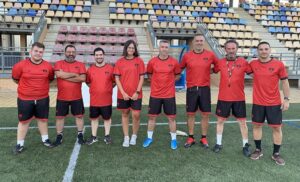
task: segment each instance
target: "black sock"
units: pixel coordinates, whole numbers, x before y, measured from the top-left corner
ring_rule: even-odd
[[[201,135],[201,138],[206,138],[206,135]]]
[[[189,135],[189,138],[193,138],[194,140],[194,135]]]
[[[78,131],[77,135],[78,133],[78,136],[83,134],[82,131]]]
[[[63,136],[63,132],[58,132],[57,135],[59,135]]]
[[[279,153],[280,147],[282,145],[278,145],[274,144],[273,153],[273,154],[278,153]]]
[[[261,140],[254,140],[256,146],[256,150],[257,149],[261,150]]]

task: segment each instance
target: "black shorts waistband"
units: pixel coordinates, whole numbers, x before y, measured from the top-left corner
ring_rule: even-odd
[[[193,91],[197,90],[197,91],[204,88],[209,88],[209,86],[195,86],[187,88],[187,91]]]

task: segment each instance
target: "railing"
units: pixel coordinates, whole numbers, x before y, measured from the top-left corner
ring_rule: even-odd
[[[35,30],[33,34],[32,43],[38,41],[47,24],[47,21],[45,17],[45,13],[44,11],[40,17],[39,21]]]
[[[150,34],[151,42],[153,46],[153,48],[157,48],[156,37],[153,27],[151,22],[147,21],[150,23],[147,23],[147,28]]]

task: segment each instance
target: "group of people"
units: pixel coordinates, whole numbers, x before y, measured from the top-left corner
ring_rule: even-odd
[[[224,46],[227,55],[220,60],[210,51],[204,49],[205,37],[199,33],[193,38],[191,51],[185,53],[180,63],[176,59],[169,55],[169,42],[165,40],[159,42],[159,54],[149,61],[146,68],[143,61],[139,55],[136,42],[129,40],[125,43],[122,56],[116,63],[114,67],[105,62],[105,51],[101,48],[96,48],[94,52],[95,64],[91,65],[87,71],[84,64],[75,60],[76,56],[76,48],[72,45],[65,46],[65,59],[56,62],[54,68],[47,62],[42,59],[43,53],[45,48],[43,44],[37,42],[33,44],[30,53],[31,57],[16,64],[12,71],[12,78],[18,85],[18,114],[19,120],[17,136],[17,143],[13,153],[21,153],[24,149],[24,141],[30,122],[33,118],[37,120],[43,143],[46,147],[54,147],[63,143],[64,118],[69,114],[69,108],[76,121],[78,143],[90,145],[98,141],[97,132],[100,116],[104,121],[105,136],[103,141],[107,144],[113,143],[110,133],[112,110],[112,92],[114,85],[118,86],[117,103],[117,108],[122,114],[122,125],[124,137],[122,147],[128,147],[136,144],[140,122],[140,112],[142,108],[143,93],[142,88],[146,73],[151,84],[148,114],[147,136],[143,142],[143,147],[148,148],[153,142],[153,135],[157,116],[163,111],[168,119],[171,138],[169,147],[174,150],[178,148],[176,136],[176,110],[175,83],[180,77],[182,71],[186,68],[186,107],[188,134],[184,147],[190,149],[196,142],[194,136],[195,116],[198,109],[201,114],[201,138],[198,142],[205,148],[209,147],[207,138],[211,108],[210,75],[220,72],[220,80],[218,100],[215,114],[218,118],[216,128],[216,143],[212,150],[217,153],[222,150],[222,135],[224,127],[224,123],[231,114],[235,117],[239,124],[242,137],[242,151],[245,156],[255,160],[260,159],[263,155],[261,145],[263,123],[266,119],[273,132],[273,138],[274,148],[272,158],[279,165],[286,164],[279,152],[282,141],[282,111],[289,109],[289,87],[288,76],[283,63],[276,59],[270,57],[271,49],[268,42],[260,42],[257,47],[259,58],[248,63],[243,57],[237,57],[238,43],[232,39],[227,41]],[[248,139],[248,130],[246,122],[246,107],[244,89],[244,83],[245,73],[253,77],[253,103],[252,112],[253,134],[255,149],[251,155]],[[57,80],[56,128],[57,134],[55,142],[51,143],[48,136],[49,86],[55,75]],[[82,82],[86,82],[90,89],[90,115],[92,135],[86,141],[83,135],[84,123],[83,119],[84,111],[81,89]],[[129,134],[129,126],[130,110],[132,117],[132,135]],[[281,80],[284,98],[281,99],[278,80]]]

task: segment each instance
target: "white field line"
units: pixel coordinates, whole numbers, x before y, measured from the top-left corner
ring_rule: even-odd
[[[0,130],[17,130],[17,127],[0,127]],[[300,121],[300,119],[286,119],[288,120],[283,120],[283,122],[296,122]],[[163,123],[157,122],[156,125],[161,126],[168,125],[168,123],[167,122]],[[70,125],[68,126],[64,126],[64,128],[76,128],[76,125]],[[225,124],[229,123],[227,124],[237,123],[237,121],[226,121]],[[115,127],[119,127],[123,125],[121,124],[113,124],[110,126]],[[179,125],[184,125],[187,123],[185,122],[176,122],[178,126]],[[212,124],[216,124],[218,122],[216,121],[211,121],[208,123]],[[140,123],[141,126],[145,126],[148,124],[146,123]],[[48,128],[52,129],[56,127],[54,126],[49,126]],[[30,129],[37,129],[37,127],[30,127]],[[90,125],[85,125],[86,128],[90,128]],[[253,122],[250,120],[245,121],[248,123]],[[104,127],[104,125],[99,125],[99,127]],[[200,124],[200,122],[195,122],[196,124]],[[131,123],[130,126],[132,125]]]

